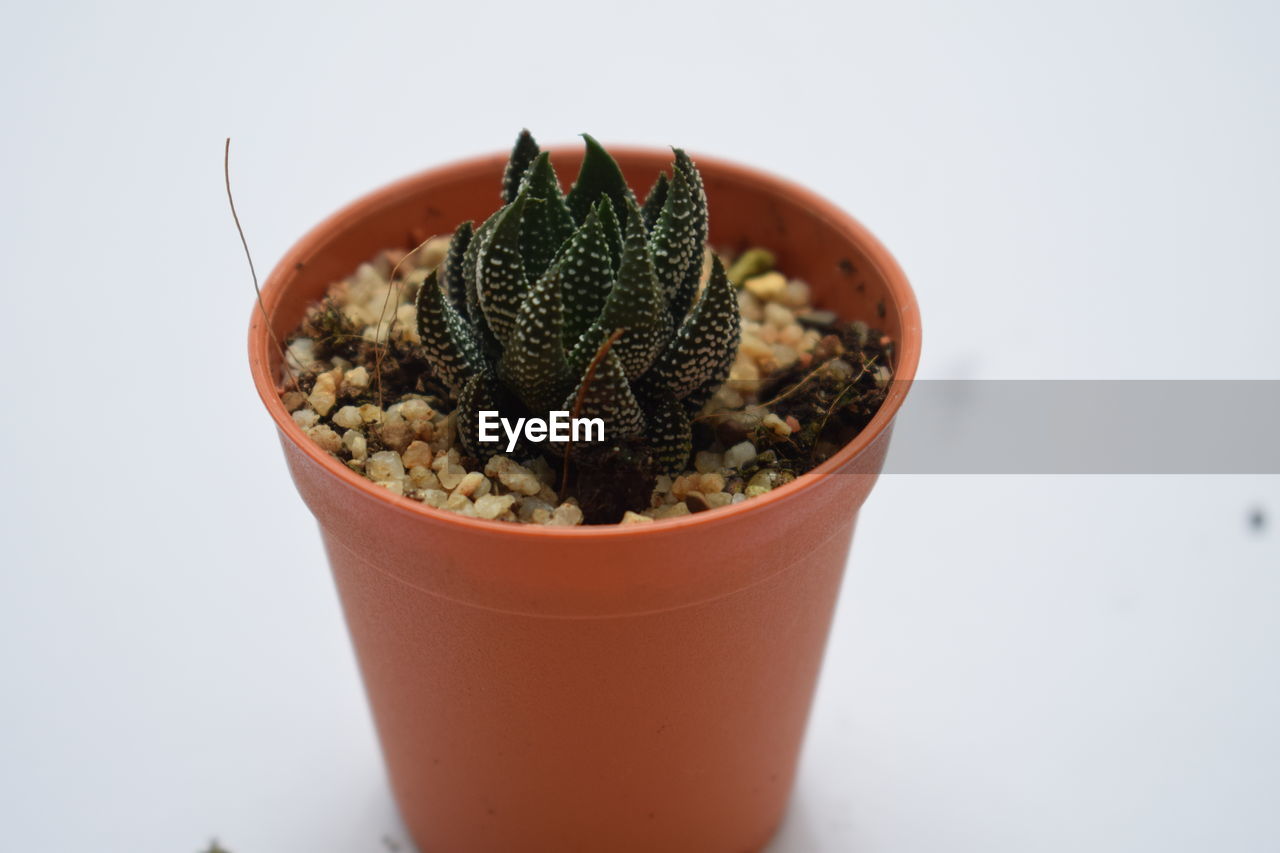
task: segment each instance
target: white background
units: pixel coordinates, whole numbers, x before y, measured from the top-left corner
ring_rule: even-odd
[[[769,3],[418,3],[6,4],[0,58],[3,405],[0,409],[0,846],[7,850],[191,853],[217,834],[234,853],[375,853],[404,835],[389,799],[357,675],[313,524],[287,477],[272,428],[250,386],[244,343],[252,292],[221,189],[222,138],[231,135],[237,201],[262,271],[305,229],[351,198],[412,170],[508,145],[522,125],[550,143],[586,130],[607,141],[681,145],[770,169],[819,190],[864,220],[898,256],[920,295],[926,378],[1278,378],[1277,232],[1280,228],[1280,16],[1266,3]],[[887,477],[864,509],[792,807],[774,853],[1027,853],[1031,851],[1273,851],[1280,848],[1280,529],[1280,477]]]

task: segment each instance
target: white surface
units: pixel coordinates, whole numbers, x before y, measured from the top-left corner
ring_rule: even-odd
[[[357,194],[422,166],[507,145],[522,124],[552,142],[586,129],[605,140],[678,144],[769,168],[818,189],[862,218],[902,260],[923,304],[926,377],[1276,378],[1280,360],[1275,235],[1280,227],[1279,22],[1275,5],[1257,3],[832,5],[656,3],[617,6],[398,4],[354,11],[307,4],[28,4],[7,10],[0,82],[5,316],[0,614],[0,847],[28,851],[193,852],[216,833],[235,853],[373,853],[387,834],[402,841],[314,526],[290,484],[244,365],[250,287],[221,192],[221,140],[231,134],[236,198],[263,272],[304,229]],[[1272,851],[1280,847],[1279,535],[1280,478],[899,478],[884,479],[863,513],[791,814],[775,852]],[[1245,514],[1264,507],[1270,526],[1252,534]]]

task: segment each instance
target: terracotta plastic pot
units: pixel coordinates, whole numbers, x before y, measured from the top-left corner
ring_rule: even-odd
[[[279,357],[256,305],[249,334],[253,380],[277,427],[296,487],[319,522],[402,817],[422,851],[681,851],[741,853],[765,846],[782,819],[858,511],[881,468],[893,420],[917,366],[921,332],[915,298],[896,262],[863,227],[828,202],[778,178],[708,157],[696,156],[710,200],[712,244],[723,247],[769,246],[783,270],[812,284],[818,304],[882,329],[898,342],[897,377],[887,401],[866,430],[820,468],[763,496],[727,508],[647,525],[555,528],[471,519],[398,497],[352,472],[307,439],[278,400]],[[315,228],[291,249],[264,284],[263,301],[275,334],[284,338],[326,288],[383,248],[413,245],[466,219],[480,220],[496,209],[504,154],[441,167],[404,179],[359,200]],[[672,159],[669,150],[611,148],[633,186],[645,188]],[[577,173],[579,150],[553,150],[562,179]]]

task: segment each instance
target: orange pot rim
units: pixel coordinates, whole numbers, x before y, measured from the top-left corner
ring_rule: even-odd
[[[480,535],[505,537],[515,542],[527,539],[627,539],[640,536],[658,536],[694,527],[709,528],[736,516],[763,514],[825,477],[839,476],[891,425],[914,379],[921,350],[921,325],[917,301],[904,272],[890,253],[865,226],[833,203],[802,186],[776,175],[715,157],[691,154],[696,163],[747,182],[768,186],[775,194],[792,196],[856,240],[881,275],[900,315],[901,333],[897,345],[897,363],[887,397],[868,425],[829,459],[785,485],[736,504],[646,524],[551,526],[474,518],[436,508],[394,493],[351,470],[308,437],[284,407],[276,379],[270,373],[270,354],[274,344],[264,316],[272,317],[295,275],[296,267],[334,234],[362,216],[364,211],[415,191],[420,183],[453,171],[506,160],[506,152],[458,160],[401,178],[354,200],[312,228],[286,252],[261,286],[261,307],[255,299],[248,336],[250,366],[255,387],[282,436],[335,477],[335,482],[381,501],[388,511],[461,528]],[[652,154],[663,149],[610,144],[609,150],[618,154]],[[566,146],[551,146],[552,156],[569,152]]]

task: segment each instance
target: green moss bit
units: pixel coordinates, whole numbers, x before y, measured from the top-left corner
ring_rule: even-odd
[[[733,263],[727,273],[729,280],[736,286],[740,286],[748,279],[773,270],[775,263],[775,257],[768,249],[757,247],[743,252]]]
[[[525,130],[518,138],[503,178],[503,206],[476,229],[466,222],[456,231],[440,275],[424,282],[418,297],[418,325],[425,362],[458,400],[458,432],[466,451],[484,460],[499,450],[477,441],[477,410],[496,409],[505,417],[547,416],[552,409],[572,411],[582,390],[581,417],[604,418],[606,442],[633,441],[627,459],[654,460],[661,472],[677,474],[686,464],[692,448],[690,418],[726,378],[739,342],[740,324],[735,294],[719,262],[714,260],[709,284],[698,294],[707,234],[707,206],[702,180],[691,158],[676,148],[670,177],[661,173],[640,207],[614,159],[589,135],[580,172],[569,193],[563,194],[549,156]],[[586,383],[588,365],[615,330],[623,332]],[[537,449],[557,453],[563,449],[544,446]]]

